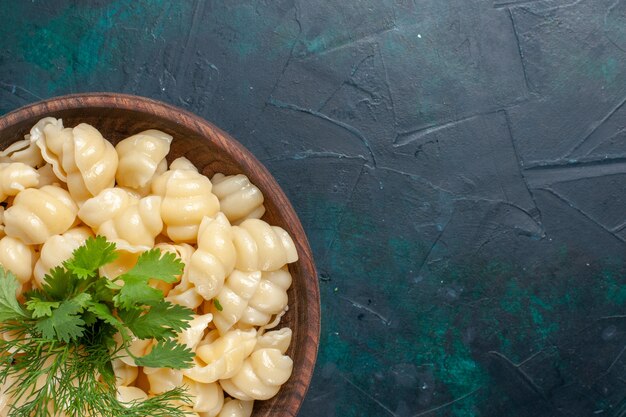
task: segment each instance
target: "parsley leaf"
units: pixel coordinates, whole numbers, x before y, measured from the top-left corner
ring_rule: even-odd
[[[46,301],[40,298],[36,295],[34,295],[25,303],[27,310],[32,311],[32,318],[50,317],[52,314],[52,308],[58,308],[61,302],[55,301],[57,302]]]
[[[44,338],[52,340],[56,339],[68,343],[72,340],[77,339],[83,335],[84,331],[84,322],[78,314],[84,309],[80,304],[81,300],[75,301],[74,299],[61,302],[58,308],[54,309],[49,317],[38,321],[35,326],[36,330],[40,332]]]
[[[176,337],[177,333],[189,327],[189,322],[193,317],[193,311],[183,306],[177,305],[162,300],[157,303],[153,304],[145,314],[140,314],[139,310],[119,310],[118,312],[125,325],[140,339],[147,339],[154,338],[159,340]]]
[[[173,283],[177,281],[176,276],[182,273],[184,265],[173,253],[162,253],[157,247],[141,254],[138,259],[136,265],[124,275],[128,275],[145,278],[147,280],[152,278],[163,281],[167,283]]]
[[[96,276],[99,268],[115,260],[118,256],[115,243],[107,242],[106,237],[100,236],[96,236],[95,238],[91,237],[80,247],[73,252],[72,257],[63,264],[67,269],[80,279],[85,279]]]
[[[0,321],[14,320],[16,319],[29,317],[27,313],[19,303],[16,297],[17,292],[21,286],[13,273],[5,270],[1,265],[0,267]]]
[[[155,303],[163,299],[163,292],[148,285],[148,278],[126,274],[120,277],[124,280],[124,284],[119,291],[113,298],[116,306],[128,309],[137,308],[147,304]]]
[[[61,406],[67,415],[81,416],[93,413],[115,417],[131,416],[182,417],[184,412],[169,404],[170,399],[183,404],[189,400],[180,387],[145,401],[122,404],[116,398],[115,376],[111,361],[124,349],[139,365],[154,367],[187,368],[193,364],[194,353],[184,345],[178,343],[177,334],[188,327],[194,311],[165,301],[163,292],[151,286],[152,279],[173,283],[182,272],[184,265],[175,255],[154,249],[143,253],[133,268],[113,281],[100,275],[100,267],[116,259],[115,245],[106,241],[104,237],[89,238],[86,243],[74,251],[72,258],[49,271],[41,288],[22,294],[26,301],[23,305],[16,299],[20,284],[12,273],[0,268],[0,332],[14,332],[25,337],[0,339],[0,351],[21,353],[0,358],[0,382],[14,377],[21,380],[10,389],[24,403],[12,409],[11,416],[49,416],[51,404],[55,413]],[[131,332],[142,339],[156,339],[151,350],[145,357],[136,357],[130,352]],[[120,345],[116,333],[122,336]]]
[[[223,308],[221,304],[217,298],[214,298],[213,303],[215,307],[218,311],[223,311]]]
[[[102,303],[91,302],[86,305],[87,310],[95,315],[99,319],[117,328],[121,327],[122,323],[112,314],[108,306]]]
[[[67,295],[72,293],[76,285],[77,281],[76,277],[66,269],[61,266],[57,266],[51,270],[44,278],[45,280],[42,286],[43,292],[47,294],[47,298],[53,300],[61,301],[65,299]]]
[[[135,363],[139,366],[143,366],[156,368],[165,367],[176,369],[182,369],[187,368],[192,364],[194,353],[185,346],[178,344],[175,340],[168,339],[156,343],[148,354],[142,357],[134,357]]]
[[[113,301],[114,294],[113,290],[109,287],[109,283],[113,283],[104,276],[96,281],[93,287],[93,293],[94,299],[98,300],[102,302],[112,303]]]
[[[141,254],[133,268],[118,277],[124,284],[119,290],[118,294],[113,299],[116,306],[126,309],[138,308],[139,307],[156,303],[163,299],[163,292],[152,287],[148,283],[150,279],[160,280],[168,283],[172,283],[177,281],[176,275],[181,275],[184,265],[173,253],[162,253],[159,249],[155,248]],[[109,288],[116,289],[114,285],[109,285]]]

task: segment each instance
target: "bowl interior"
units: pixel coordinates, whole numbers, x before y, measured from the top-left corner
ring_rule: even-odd
[[[283,318],[280,327],[289,326],[293,331],[293,338],[288,354],[294,361],[294,372],[277,396],[267,401],[257,402],[253,413],[255,417],[270,417],[295,416],[302,402],[312,376],[319,340],[320,315],[318,282],[310,248],[301,225],[291,205],[274,179],[258,160],[227,134],[208,122],[187,112],[156,101],[138,97],[103,93],[60,97],[21,108],[0,118],[0,148],[4,149],[11,143],[21,139],[39,119],[49,116],[63,119],[65,127],[72,127],[83,122],[93,125],[109,140],[113,143],[146,129],[159,129],[172,135],[174,139],[168,161],[183,156],[192,161],[201,172],[210,177],[217,172],[228,174],[244,173],[260,188],[265,197],[266,212],[264,219],[271,224],[280,226],[290,233],[298,249],[300,260],[289,267],[294,282],[289,291],[289,311]]]

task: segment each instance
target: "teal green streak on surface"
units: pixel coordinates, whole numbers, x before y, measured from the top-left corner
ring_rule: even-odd
[[[288,15],[281,21],[268,21],[261,19],[255,10],[255,5],[251,3],[235,4],[227,2],[212,8],[210,18],[215,20],[217,25],[232,29],[232,31],[226,31],[221,38],[228,46],[228,50],[234,51],[242,58],[253,57],[261,42],[271,42],[272,48],[268,50],[282,53],[286,50],[290,50],[295,41],[294,26],[295,22],[292,17]],[[266,35],[271,28],[271,36]],[[272,25],[270,29],[267,25]]]
[[[560,329],[557,322],[550,322],[543,315],[542,311],[549,311],[553,310],[553,307],[540,298],[534,295],[531,295],[530,300],[530,310],[532,318],[536,331],[542,342],[547,343],[552,335]]]
[[[66,90],[99,74],[110,76],[109,72],[117,70],[122,58],[118,36],[114,29],[121,25],[135,27],[142,22],[146,22],[155,12],[163,7],[161,0],[149,3],[137,3],[131,0],[120,0],[107,3],[107,7],[95,7],[85,3],[61,10],[44,25],[31,24],[21,32],[18,42],[26,62],[55,75],[47,87],[49,94],[59,90]],[[140,34],[137,41],[141,40]]]
[[[615,301],[626,302],[626,288],[620,285],[620,264],[603,272],[590,270],[590,278],[579,287],[570,285],[569,274],[580,274],[572,265],[572,254],[565,245],[555,250],[551,274],[540,264],[536,270],[526,271],[507,261],[472,259],[464,263],[447,263],[439,269],[434,266],[420,273],[417,269],[431,248],[432,242],[415,237],[414,229],[398,229],[388,233],[380,220],[363,216],[355,209],[331,204],[331,209],[327,208],[328,202],[313,195],[305,207],[321,215],[317,222],[329,222],[324,232],[325,238],[337,237],[324,263],[333,277],[333,282],[321,282],[324,330],[320,354],[321,363],[335,363],[340,373],[365,392],[376,392],[375,372],[385,373],[391,364],[413,364],[416,368],[433,374],[440,400],[436,405],[452,399],[463,399],[448,406],[439,414],[460,417],[478,416],[483,404],[497,391],[499,396],[508,394],[494,386],[483,352],[474,352],[472,342],[467,341],[465,330],[478,327],[477,339],[494,338],[495,349],[515,363],[520,363],[531,354],[542,350],[546,351],[564,335],[572,334],[581,323],[570,320],[589,306],[589,299],[602,300],[612,294]],[[387,317],[398,326],[386,332],[370,333],[355,320],[337,320],[333,318],[364,312],[357,309],[351,310],[345,299],[361,293],[360,287],[369,292],[378,309],[381,305],[393,306],[393,317]],[[339,399],[354,398],[352,394],[380,412],[371,399],[346,384],[351,396],[341,395]],[[444,301],[441,297],[449,287],[464,289],[458,300]],[[339,400],[335,409],[336,415],[349,415],[354,411]],[[430,255],[434,257],[445,256],[448,249],[443,245],[434,247]],[[390,399],[382,402],[393,410],[395,403]],[[372,242],[371,236],[384,237],[383,241]],[[341,225],[336,224],[338,212],[343,215]],[[416,283],[411,279],[419,273],[421,279]],[[342,232],[335,237],[337,228]]]
[[[624,279],[622,276],[616,275],[615,271],[607,268],[602,271],[602,275],[604,279],[606,290],[606,299],[611,302],[617,305],[624,305],[626,302],[626,284]]]
[[[602,64],[601,69],[604,78],[607,83],[612,83],[615,79],[619,73],[619,67],[618,63],[614,58],[610,57]]]
[[[520,314],[523,310],[522,301],[527,295],[519,285],[517,281],[512,280],[507,283],[506,291],[500,303],[503,310],[509,313],[514,314]]]
[[[308,53],[312,53],[313,54],[318,53],[322,51],[327,48],[327,41],[324,36],[319,36],[312,39],[313,40],[304,41],[305,46]]]
[[[108,31],[112,27],[111,16],[118,9],[114,6],[91,27],[91,19],[76,19],[72,9],[64,10],[61,15],[49,21],[46,26],[34,30],[31,36],[24,36],[21,41],[21,47],[24,51],[24,57],[26,61],[48,71],[56,71],[58,77],[53,85],[48,86],[49,93],[54,91],[56,87],[66,86],[72,77],[81,77],[94,71],[99,63],[105,68],[110,69],[110,49],[103,50],[104,41]],[[79,43],[75,44],[77,38]]]
[[[411,363],[418,367],[429,367],[435,376],[437,383],[443,385],[452,398],[466,397],[446,408],[454,417],[472,417],[483,399],[477,390],[488,385],[489,377],[487,372],[474,358],[470,349],[463,342],[463,337],[456,323],[458,313],[455,309],[442,306],[432,310],[430,304],[420,302],[420,295],[415,293],[401,277],[411,273],[406,266],[416,263],[426,255],[431,245],[415,239],[402,236],[390,236],[384,246],[390,251],[384,256],[385,262],[358,262],[348,265],[343,262],[352,254],[363,253],[362,247],[379,225],[372,219],[367,219],[348,209],[345,213],[341,228],[349,235],[350,239],[338,238],[329,255],[331,271],[346,271],[353,287],[359,282],[366,281],[369,288],[379,288],[376,299],[393,305],[396,316],[405,318],[400,325],[402,332],[395,332],[387,338],[369,338],[364,334],[351,334],[354,330],[338,320],[325,321],[325,333],[329,334],[328,341],[335,345],[322,348],[321,356],[336,362],[343,373],[353,375],[355,384],[359,384],[367,391],[370,383],[365,375],[377,369],[384,369],[384,363]],[[343,339],[364,340],[368,351],[361,349],[354,355],[355,346]],[[341,296],[341,288],[338,294],[332,293],[333,283],[322,291],[332,299]],[[337,315],[341,300],[332,300],[337,303],[337,310],[328,313]],[[437,286],[438,281],[434,280],[423,284]],[[369,352],[385,352],[385,356],[373,355]],[[447,281],[455,280],[457,276],[446,276]],[[337,416],[344,410],[338,405]]]

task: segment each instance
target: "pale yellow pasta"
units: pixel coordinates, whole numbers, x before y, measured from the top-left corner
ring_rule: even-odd
[[[157,196],[147,196],[132,204],[113,218],[103,223],[98,229],[98,233],[104,236],[110,241],[115,242],[120,249],[135,250],[148,250],[154,246],[155,238],[162,231],[163,225],[160,215],[161,197]]]
[[[224,395],[222,389],[218,382],[208,383],[203,383],[184,377],[183,380],[183,386],[186,387],[193,403],[192,409],[203,417],[215,417],[221,411],[224,401]]]
[[[189,261],[195,250],[192,246],[184,243],[180,244],[160,243],[154,246],[164,251],[174,253],[185,265],[184,271],[178,284],[173,287],[167,294],[166,300],[174,304],[182,305],[191,309],[196,309],[202,304],[204,300],[198,292],[193,284],[189,281],[188,277]]]
[[[13,272],[21,284],[26,284],[31,278],[33,271],[33,267],[36,260],[36,254],[34,248],[13,237],[5,236],[0,241],[0,263],[5,269]]]
[[[29,134],[25,135],[25,139],[13,143],[0,153],[0,162],[20,162],[35,168],[42,166],[44,161],[40,151],[36,144],[37,137],[36,134],[41,127],[47,122],[43,121],[39,121],[31,130]]]
[[[37,187],[40,188],[47,185],[54,185],[59,186],[63,188],[66,184],[60,180],[54,172],[51,164],[48,163],[37,169],[37,173],[39,174],[39,179]]]
[[[211,306],[210,311],[214,317],[213,322],[221,334],[225,334],[242,316],[248,305],[249,301],[256,292],[261,280],[261,272],[242,272],[235,269],[226,280],[224,285],[216,297],[220,305],[219,310],[215,304]]]
[[[116,172],[118,164],[118,157],[112,144],[102,137],[99,131],[90,125],[82,123],[72,129],[72,139],[63,143],[62,162],[62,167],[67,175],[67,181],[68,189],[74,200],[80,205],[86,200],[98,194],[105,189],[114,186]]]
[[[163,197],[163,203],[161,207],[161,215],[165,226],[165,234],[175,242],[185,242],[192,243],[196,241],[199,226],[204,216],[214,216],[219,210],[219,202],[216,196],[211,192],[212,185],[209,179],[198,172],[196,167],[185,158],[179,158],[172,162],[169,170],[156,178],[152,183],[152,193]]]
[[[8,417],[11,406],[14,402],[13,398],[9,394],[8,392],[10,388],[15,382],[16,376],[12,375],[8,375],[6,379],[0,387],[0,417]]]
[[[160,215],[161,197],[157,196],[150,196],[139,199],[131,193],[119,188],[108,188],[103,190],[96,196],[86,200],[78,212],[80,219],[95,230],[97,234],[103,235],[109,240],[117,244],[120,249],[135,252],[148,250],[154,246],[156,236],[162,231],[163,225]]]
[[[190,258],[187,273],[189,281],[194,285],[197,291],[204,299],[209,300],[216,296],[222,288],[226,276],[233,271],[236,260],[236,252],[232,240],[232,229],[227,219],[222,213],[218,213],[215,218],[204,217],[200,225],[197,238],[198,248]]]
[[[144,401],[148,399],[148,395],[144,391],[139,388],[132,386],[118,386],[117,389],[117,400],[123,403],[128,403]]]
[[[78,216],[85,224],[89,225],[92,229],[96,230],[105,222],[115,217],[132,204],[136,203],[137,198],[130,193],[123,189],[117,188],[108,188],[103,190],[96,196],[85,201],[78,211]]]
[[[220,204],[220,210],[224,213],[231,223],[236,224],[246,219],[253,218],[260,219],[265,212],[264,201],[264,197],[260,190],[253,184],[249,181],[248,177],[242,174],[227,176],[218,172],[211,179],[213,186],[213,193],[218,197]]]
[[[0,153],[0,199],[7,207],[0,206],[0,265],[14,273],[22,285],[18,292],[41,287],[47,273],[71,257],[73,251],[94,235],[102,235],[117,245],[118,259],[100,268],[100,274],[113,280],[133,267],[141,253],[154,247],[174,254],[186,265],[175,283],[149,280],[150,285],[162,291],[167,301],[191,308],[196,314],[176,339],[195,353],[192,368],[181,369],[137,367],[133,358],[147,355],[156,341],[133,338],[128,348],[133,356],[123,351],[111,363],[116,380],[118,401],[131,404],[179,387],[186,388],[192,404],[177,404],[191,417],[251,417],[254,400],[270,399],[290,377],[294,363],[286,354],[292,339],[292,329],[266,330],[278,325],[286,311],[292,278],[286,265],[299,259],[296,246],[285,230],[260,220],[265,212],[263,193],[244,174],[226,176],[217,172],[210,181],[187,158],[177,158],[168,168],[166,159],[173,137],[159,130],[147,130],[124,139],[114,147],[92,126],[85,124],[66,129],[61,119],[49,117],[40,120],[25,137]],[[7,415],[13,400],[0,388],[0,417]],[[120,334],[114,338],[121,345]]]
[[[281,350],[270,348],[264,348],[254,351],[244,362],[241,368],[232,378],[221,380],[220,383],[224,391],[235,398],[246,401],[249,400],[266,400],[276,395],[282,385],[288,380],[291,375],[293,367],[293,360],[279,351]]]
[[[183,381],[183,375],[182,370],[167,368],[152,368],[144,367],[143,371],[147,378],[150,384],[150,394],[155,394],[157,395],[173,389],[182,385]]]
[[[40,150],[41,155],[46,162],[52,166],[52,170],[58,178],[65,182],[67,181],[67,174],[61,165],[63,152],[63,147],[65,143],[72,140],[73,134],[71,128],[64,128],[62,120],[49,117],[41,120],[31,129],[30,137]]]
[[[189,321],[189,327],[178,334],[178,339],[179,343],[187,346],[190,350],[194,351],[204,336],[209,324],[213,318],[212,314],[195,315],[193,319]]]
[[[136,380],[138,376],[138,367],[129,365],[117,358],[112,360],[112,366],[116,379],[116,386],[128,386]]]
[[[119,142],[115,147],[119,158],[119,162],[116,174],[116,180],[118,185],[135,189],[140,189],[144,187],[149,186],[152,179],[158,171],[159,166],[166,167],[165,156],[169,153],[172,136],[161,131],[157,130],[151,129],[129,137]]]
[[[233,235],[233,242],[236,248],[237,254],[236,268],[243,271],[271,271],[279,269],[288,263],[292,263],[298,260],[297,250],[291,238],[285,230],[276,226],[271,226],[262,220],[256,219],[248,219],[241,223],[241,225],[232,227]]]
[[[128,347],[128,350],[133,356],[138,357],[144,356],[148,353],[153,341],[146,339],[133,338],[131,342]],[[134,359],[130,356],[123,350],[119,355],[119,359],[124,363],[131,366],[136,366]],[[121,344],[121,337],[118,332],[114,337],[119,346]]]
[[[220,379],[229,378],[235,374],[241,367],[245,358],[247,358],[253,350],[256,343],[256,330],[252,329],[245,331],[237,329],[233,330],[218,338],[212,344],[204,344],[197,347],[196,354],[195,365],[188,369],[183,370],[183,374],[187,377],[196,381],[204,383],[209,383],[214,382]],[[198,361],[201,360],[205,365]]]
[[[203,297],[196,291],[195,287],[192,286],[184,290],[173,292],[178,288],[176,287],[170,291],[166,297],[166,301],[193,309],[198,308],[204,301]]]
[[[250,417],[252,413],[254,401],[240,401],[242,400],[228,398],[225,401],[222,409],[217,417]]]
[[[68,230],[74,222],[78,210],[76,204],[66,190],[55,186],[45,186],[39,189],[29,188],[21,192],[16,196],[12,206],[4,211],[5,235],[18,238],[28,244],[43,244],[51,235],[61,234]]]
[[[21,162],[12,162],[10,163],[0,163],[0,201],[4,201],[9,196],[14,196],[20,192],[27,188],[37,187],[39,182],[39,174],[37,170]]]
[[[281,313],[287,306],[288,300],[287,291],[292,282],[292,278],[286,266],[276,271],[263,272],[257,289],[252,297],[251,297],[245,310],[238,320],[239,325],[244,326],[264,326],[270,322],[272,316]]]
[[[285,354],[291,342],[292,334],[292,330],[289,328],[283,328],[279,330],[269,331],[257,337],[257,342],[254,350],[258,350],[267,348],[271,348],[279,350],[283,354]]]
[[[39,288],[43,284],[45,276],[51,269],[61,264],[65,261],[70,258],[74,250],[81,246],[89,237],[94,236],[90,228],[82,226],[71,229],[60,235],[53,235],[45,241],[40,250],[40,255],[33,272],[35,283]]]
[[[118,256],[114,261],[103,266],[99,270],[100,276],[105,276],[110,279],[114,279],[120,275],[125,273],[129,270],[135,265],[140,254],[139,252],[133,252],[126,250],[117,250]]]

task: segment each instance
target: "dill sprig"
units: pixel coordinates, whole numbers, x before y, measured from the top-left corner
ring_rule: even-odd
[[[71,417],[99,416],[116,417],[182,417],[187,413],[180,407],[191,404],[185,389],[179,387],[143,401],[121,403],[117,398],[116,378],[111,362],[125,352],[140,366],[184,368],[192,364],[193,352],[175,341],[177,333],[188,327],[194,311],[165,302],[163,293],[147,284],[150,279],[174,282],[184,266],[173,254],[162,254],[156,249],[143,253],[131,270],[112,281],[99,275],[99,268],[117,258],[115,245],[100,237],[90,239],[73,253],[73,257],[47,274],[42,289],[26,293],[24,303],[20,303],[16,296],[19,285],[14,275],[0,266],[0,368],[0,385],[2,393],[10,398],[9,417],[48,417],[60,415]],[[128,350],[133,338],[154,339],[151,351],[143,357],[137,357]],[[121,335],[121,344],[114,339],[117,334]]]

